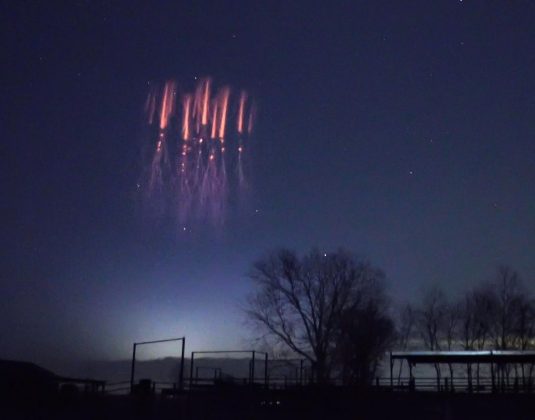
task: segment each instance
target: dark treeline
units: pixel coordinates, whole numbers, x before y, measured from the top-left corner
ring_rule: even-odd
[[[480,283],[455,300],[449,299],[440,287],[436,286],[426,291],[421,301],[414,304],[407,304],[401,311],[399,327],[399,344],[402,349],[416,346],[430,350],[526,350],[532,348],[535,340],[535,301],[515,270],[507,266],[498,267],[496,276],[493,280]]]
[[[252,322],[255,332],[274,356],[297,356],[309,361],[316,380],[321,383],[334,378],[348,384],[369,385],[376,375],[386,352],[393,350],[480,350],[485,349],[508,350],[524,350],[532,348],[535,338],[535,302],[515,271],[505,266],[497,269],[496,278],[473,287],[457,300],[452,300],[438,287],[429,288],[420,300],[399,308],[399,304],[389,299],[383,272],[369,263],[344,250],[325,254],[314,249],[303,257],[283,248],[254,263],[249,276],[256,286],[246,308],[248,320]]]

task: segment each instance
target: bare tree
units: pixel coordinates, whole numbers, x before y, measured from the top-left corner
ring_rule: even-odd
[[[461,316],[460,310],[461,308],[459,302],[447,302],[445,308],[445,316],[444,327],[446,346],[448,351],[453,350],[458,340]]]
[[[441,350],[441,341],[444,336],[447,308],[447,304],[445,296],[441,289],[435,286],[425,292],[422,302],[417,314],[417,327],[425,347],[430,350]]]
[[[475,313],[475,304],[472,292],[465,295],[460,303],[460,318],[459,337],[464,350],[473,350],[474,348],[476,324]]]
[[[257,332],[262,332],[277,342],[285,345],[295,353],[304,357],[310,361],[315,371],[318,381],[324,381],[328,378],[337,337],[341,334],[339,329],[342,316],[361,307],[366,298],[383,276],[381,272],[343,250],[333,253],[325,254],[314,250],[300,259],[294,252],[283,249],[273,253],[267,257],[256,262],[249,275],[256,285],[256,290],[249,300],[246,312],[257,328]]]
[[[463,349],[468,350],[484,349],[489,337],[491,326],[491,313],[495,307],[495,299],[493,295],[493,291],[486,285],[477,287],[466,294],[460,304],[460,319],[459,336]]]
[[[513,347],[515,342],[515,333],[518,331],[517,324],[519,317],[519,310],[526,294],[517,272],[510,267],[506,266],[502,266],[498,268],[497,276],[492,285],[494,289],[494,297],[491,314],[492,316],[491,333],[495,348],[505,350]]]
[[[437,351],[442,349],[442,341],[445,335],[446,318],[447,310],[447,302],[444,294],[440,288],[435,286],[425,291],[421,306],[417,313],[417,321],[416,325],[425,347],[432,351]],[[437,362],[434,366],[437,377],[437,385],[440,386],[440,381],[441,371],[440,366]]]
[[[522,297],[517,309],[517,319],[515,323],[515,348],[523,351],[530,349],[535,338],[535,301],[529,297]]]
[[[530,349],[535,338],[535,303],[533,299],[527,295],[523,295],[520,299],[517,307],[516,314],[514,340],[514,348],[524,351]],[[522,382],[525,387],[526,384],[526,366],[522,363],[520,367]],[[528,378],[532,378],[533,372],[533,364],[531,364],[528,369]],[[515,370],[518,377],[518,366],[515,365]]]
[[[397,348],[401,350],[406,350],[409,346],[410,342],[413,337],[415,326],[417,313],[413,306],[409,303],[404,304],[399,311],[397,331]],[[398,384],[401,380],[402,368],[403,366],[400,362],[398,373]]]
[[[496,277],[494,281],[489,284],[492,289],[492,298],[489,312],[488,313],[491,320],[490,327],[490,336],[495,349],[504,350],[517,348],[521,348],[523,339],[529,332],[529,302],[527,290],[524,287],[518,274],[515,270],[508,266],[500,266],[497,271]],[[498,380],[502,387],[505,384],[509,385],[511,370],[513,367],[518,378],[518,366],[502,365],[497,368]]]
[[[409,302],[400,309],[399,314],[397,330],[397,339],[398,337],[397,347],[401,350],[406,350],[408,347],[414,331],[416,319],[416,312],[413,306]]]
[[[482,285],[475,288],[467,292],[457,304],[459,317],[458,326],[458,340],[461,346],[465,350],[480,350],[484,349],[489,336],[491,324],[490,314],[494,306],[494,298],[492,290],[486,285]],[[470,388],[472,386],[472,363],[467,363],[466,370]],[[477,377],[479,382],[480,367],[477,363]]]
[[[460,306],[458,302],[453,303],[451,302],[446,302],[444,310],[445,310],[444,321],[444,333],[445,343],[448,351],[453,350],[458,340],[458,333],[460,321]],[[451,381],[453,387],[453,367],[450,362],[448,365]]]
[[[377,282],[374,287],[363,292],[358,304],[351,307],[343,312],[340,320],[336,342],[336,354],[341,369],[344,382],[365,386],[370,384],[375,376],[380,362],[389,348],[395,343],[395,330],[394,323],[388,313],[388,301],[385,296],[382,283]]]

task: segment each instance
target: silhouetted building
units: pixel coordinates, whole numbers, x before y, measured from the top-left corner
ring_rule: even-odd
[[[52,395],[64,391],[72,394],[78,391],[80,386],[85,392],[92,392],[103,391],[105,387],[105,381],[64,377],[60,376],[33,363],[21,361],[0,360],[0,395],[3,397],[27,397]]]

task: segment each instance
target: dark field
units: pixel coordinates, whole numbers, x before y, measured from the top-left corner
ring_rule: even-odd
[[[175,398],[164,399],[158,396],[132,397],[128,396],[78,395],[32,398],[4,401],[0,418],[13,419],[232,419],[461,419],[533,419],[535,414],[535,398],[528,394],[471,394],[419,393],[365,392],[353,389],[314,389],[295,391],[271,391],[238,389],[210,390],[182,395]]]

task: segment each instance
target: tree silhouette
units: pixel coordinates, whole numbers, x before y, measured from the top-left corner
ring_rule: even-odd
[[[447,301],[445,295],[437,285],[425,291],[421,305],[418,311],[417,326],[424,345],[428,349],[433,351],[442,349],[442,340],[445,336],[447,312]]]
[[[518,332],[518,323],[521,319],[520,315],[520,311],[526,302],[525,297],[527,294],[517,272],[508,266],[499,266],[496,277],[492,284],[494,292],[494,298],[491,312],[492,317],[491,330],[491,335],[496,349],[506,350],[515,347],[516,335]]]
[[[368,385],[372,383],[377,371],[379,363],[387,350],[393,345],[395,338],[395,330],[394,323],[387,311],[387,303],[383,296],[382,286],[378,286],[376,290],[363,296],[361,303],[345,311],[342,315],[339,326],[339,332],[336,342],[336,349],[338,358],[342,371],[342,378],[346,384]]]
[[[369,316],[369,312],[362,312],[382,288],[378,287],[383,277],[381,272],[343,250],[328,254],[313,250],[301,258],[292,251],[281,249],[256,262],[249,274],[256,286],[256,290],[250,297],[246,311],[258,331],[310,361],[318,382],[326,382],[336,360],[335,356],[337,341],[345,336],[343,325],[353,325],[352,317],[358,317],[364,313]]]

